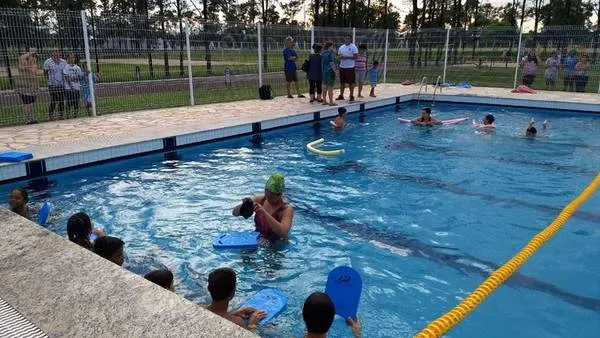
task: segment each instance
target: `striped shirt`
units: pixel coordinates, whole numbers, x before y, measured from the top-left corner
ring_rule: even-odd
[[[366,54],[360,54],[356,57],[355,62],[355,70],[358,71],[366,71],[367,67],[367,59]]]

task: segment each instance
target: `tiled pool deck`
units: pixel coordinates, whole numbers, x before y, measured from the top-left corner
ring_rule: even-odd
[[[244,337],[253,335],[190,302],[156,286],[131,273],[0,207],[0,297],[51,337],[82,337],[86,336],[109,337],[123,336],[134,337]],[[13,179],[38,177],[53,171],[89,163],[147,152],[174,149],[178,146],[238,135],[249,135],[273,128],[336,116],[336,108],[308,104],[306,99],[277,98],[271,101],[256,100],[188,107],[134,112],[0,129],[0,150],[15,149],[31,151],[35,159],[26,164],[0,164],[0,182]],[[579,110],[600,113],[600,95],[557,92],[540,92],[532,95],[511,93],[508,89],[488,88],[456,89],[447,87],[438,97],[438,101]],[[377,88],[379,97],[358,102],[349,107],[349,112],[410,101],[416,98],[418,86],[382,85]],[[431,100],[429,94],[422,99]]]

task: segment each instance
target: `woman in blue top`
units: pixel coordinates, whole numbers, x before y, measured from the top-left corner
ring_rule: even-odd
[[[324,47],[324,51],[321,55],[322,75],[322,82],[325,87],[323,91],[323,105],[337,106],[333,101],[333,88],[335,81],[336,63],[336,58],[335,54],[333,50],[333,41],[326,41]],[[329,98],[329,103],[327,102],[327,98]]]
[[[575,76],[577,60],[576,54],[575,50],[571,50],[567,56],[564,60],[564,66],[566,71],[564,81],[564,91],[575,91]]]

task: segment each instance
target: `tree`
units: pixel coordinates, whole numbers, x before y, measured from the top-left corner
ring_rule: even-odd
[[[542,21],[545,26],[557,26],[561,25],[582,26],[589,26],[590,24],[589,20],[593,13],[593,5],[589,2],[585,2],[582,0],[550,0],[548,4],[542,7],[541,11],[542,15]]]
[[[283,24],[293,25],[297,25],[299,23],[295,18],[302,8],[304,2],[301,0],[290,0],[289,2],[280,4],[283,14],[283,16],[280,23]]]

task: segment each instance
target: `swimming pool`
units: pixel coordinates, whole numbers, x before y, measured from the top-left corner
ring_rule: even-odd
[[[308,124],[266,133],[261,143],[251,143],[247,137],[186,149],[166,155],[156,154],[49,176],[51,187],[36,199],[49,199],[61,210],[63,218],[49,227],[64,235],[67,216],[77,211],[86,211],[111,234],[126,240],[127,259],[125,267],[139,274],[164,265],[176,274],[176,293],[198,303],[207,302],[206,275],[217,266],[230,266],[238,272],[237,305],[261,288],[276,287],[289,295],[289,308],[262,332],[267,336],[302,336],[301,305],[310,292],[324,289],[327,272],[337,265],[352,265],[362,274],[364,286],[359,312],[365,337],[409,337],[451,306],[482,281],[487,273],[512,255],[539,230],[552,220],[558,211],[584,187],[600,168],[599,116],[523,109],[436,103],[434,110],[440,118],[462,117],[481,118],[485,113],[494,112],[499,128],[494,135],[475,133],[468,123],[438,128],[417,128],[397,122],[395,118],[411,116],[418,108],[416,104],[403,105],[402,109],[386,108],[348,117],[357,126],[340,132],[332,131],[324,121],[318,126]],[[464,322],[449,333],[449,337],[487,336],[492,337],[584,337],[600,329],[600,276],[599,249],[600,197],[590,199],[559,234],[540,250],[507,285],[501,288]],[[210,244],[213,236],[220,231],[252,229],[252,222],[230,217],[231,209],[241,197],[261,191],[267,177],[276,170],[286,174],[288,199],[295,205],[295,219],[289,246],[247,252],[215,251]],[[515,136],[533,115],[539,123],[549,118],[551,137],[532,140]],[[307,153],[305,144],[323,136],[333,148],[345,147],[347,155],[327,158]],[[336,320],[330,336],[343,338],[349,334],[340,318]],[[1,187],[5,197],[10,188],[24,184],[15,183]]]

